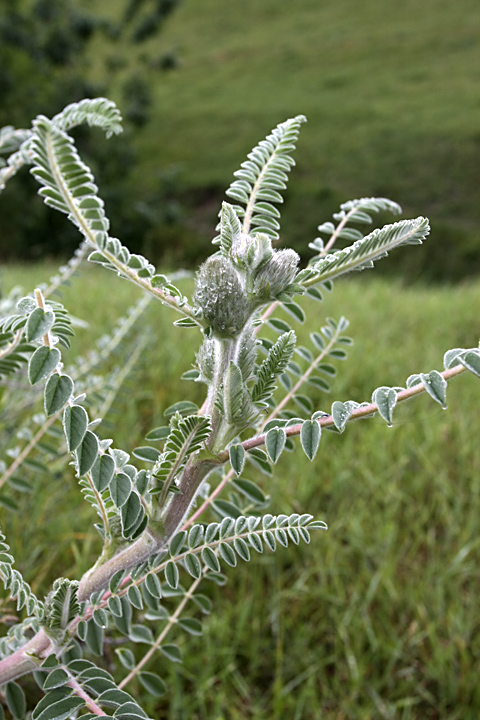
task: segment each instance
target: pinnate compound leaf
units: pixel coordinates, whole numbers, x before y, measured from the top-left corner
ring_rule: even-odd
[[[259,369],[256,382],[252,390],[252,400],[256,403],[264,403],[273,393],[276,387],[275,381],[286,369],[294,351],[296,342],[296,335],[292,330],[281,335],[276,342],[270,349],[267,357],[263,362]]]
[[[303,422],[300,434],[300,439],[303,450],[310,461],[313,461],[319,446],[321,435],[321,427],[317,421],[313,420],[307,420]]]
[[[26,698],[23,690],[16,682],[8,682],[5,688],[5,699],[9,710],[12,714],[15,720],[22,720],[26,711]]]
[[[76,451],[78,466],[78,473],[80,477],[84,475],[91,470],[97,458],[99,448],[97,436],[92,431],[87,430],[83,439],[80,445]]]
[[[141,671],[138,675],[140,682],[146,690],[150,694],[158,697],[162,695],[166,692],[167,688],[164,682],[157,674],[151,672]]]
[[[56,348],[50,348],[44,345],[43,345],[35,350],[30,359],[28,367],[28,376],[30,384],[34,385],[46,378],[54,372],[61,358],[60,351]]]
[[[81,405],[72,405],[65,408],[63,419],[63,425],[69,452],[75,451],[80,445],[86,433],[89,421],[87,412]]]
[[[430,231],[428,220],[422,216],[415,219],[400,221],[383,227],[356,241],[345,249],[327,255],[299,273],[296,280],[302,284],[309,283],[315,283],[339,276],[352,270],[372,267],[374,261],[387,255],[389,251],[396,247],[407,244],[421,244]]]
[[[63,408],[70,398],[74,388],[74,384],[71,378],[67,375],[62,375],[58,373],[53,373],[47,381],[45,388],[44,401],[44,406],[47,417],[49,417]]]

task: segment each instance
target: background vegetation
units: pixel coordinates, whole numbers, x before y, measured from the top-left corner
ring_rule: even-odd
[[[403,277],[454,280],[479,271],[480,212],[478,200],[480,147],[478,82],[480,7],[476,0],[434,0],[395,2],[381,0],[279,3],[275,0],[244,0],[226,5],[222,0],[184,1],[151,36],[134,43],[133,30],[156,5],[173,3],[103,1],[100,12],[89,0],[73,3],[97,23],[87,43],[71,62],[91,88],[110,94],[129,118],[139,106],[139,89],[148,94],[145,122],[124,147],[125,138],[112,139],[108,147],[123,158],[113,167],[105,163],[104,142],[87,141],[110,216],[119,218],[113,229],[135,250],[190,263],[205,255],[222,195],[239,163],[258,139],[280,121],[303,112],[308,118],[296,155],[298,166],[283,212],[285,237],[302,251],[320,223],[328,219],[342,201],[364,195],[383,195],[401,202],[407,216],[428,215],[434,229],[434,248],[383,263],[382,271],[401,271]],[[52,79],[73,69],[63,66],[38,77],[38,91],[4,103],[5,122],[23,124],[35,113],[50,111]],[[10,222],[1,241],[3,253],[11,252],[19,223]],[[52,112],[78,98],[78,85],[63,92]],[[44,239],[28,239],[43,255],[53,233],[46,226]],[[127,7],[137,8],[136,20],[119,31]],[[0,209],[10,208],[15,193],[12,189]],[[60,247],[73,249],[76,243],[72,237]],[[168,73],[158,72],[161,67],[174,68]],[[68,223],[56,226],[56,236]],[[23,6],[42,4],[23,0]]]
[[[377,418],[352,425],[340,436],[326,432],[317,460],[311,465],[300,453],[282,458],[274,478],[250,474],[272,497],[271,512],[308,510],[329,524],[329,532],[313,538],[310,546],[256,557],[254,566],[237,567],[225,588],[205,587],[217,611],[204,621],[203,645],[179,630],[174,639],[184,648],[184,665],[153,662],[172,690],[155,708],[158,718],[257,720],[288,718],[323,720],[412,719],[473,720],[479,712],[480,630],[478,615],[480,544],[478,537],[480,453],[475,426],[479,380],[464,375],[449,386],[449,409],[445,413],[425,397],[398,408],[392,430]],[[319,395],[318,407],[328,408],[332,398],[366,400],[377,383],[402,384],[411,372],[441,367],[441,348],[474,345],[478,337],[479,282],[443,289],[405,288],[367,274],[337,282],[324,304],[315,306],[319,327],[326,316],[347,315],[356,342],[333,385],[332,397]],[[14,494],[21,508],[17,514],[2,514],[1,522],[35,592],[47,588],[60,567],[70,577],[88,568],[100,540],[93,529],[85,534],[85,518],[92,519],[88,505],[79,505],[78,486],[69,474],[55,477],[34,473],[35,494]],[[202,390],[177,379],[190,366],[197,339],[195,331],[173,329],[170,316],[151,306],[149,320],[151,342],[113,409],[105,432],[123,447],[136,447],[150,428],[163,423],[163,410],[191,389],[199,402]],[[94,312],[106,330],[114,317],[136,299],[137,291],[100,268],[87,268],[64,294],[65,305],[82,308],[86,319]],[[31,287],[46,275],[45,267],[11,267],[3,282]],[[92,344],[87,329],[79,329],[73,346],[85,350]],[[313,327],[296,326],[303,343]],[[265,595],[274,598],[273,611],[265,605]],[[139,395],[134,388],[139,385],[150,389]]]

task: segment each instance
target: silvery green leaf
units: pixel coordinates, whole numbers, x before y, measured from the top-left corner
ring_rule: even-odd
[[[254,483],[244,478],[238,478],[236,479],[232,479],[232,485],[242,493],[246,497],[251,501],[258,504],[262,505],[266,503],[267,499],[262,490]]]
[[[112,594],[116,594],[126,574],[126,570],[120,569],[114,574],[110,580],[109,585],[109,589]]]
[[[139,643],[143,643],[151,645],[154,641],[152,631],[147,627],[143,625],[139,624],[133,624],[130,630],[129,637],[133,642]]]
[[[209,597],[199,593],[195,593],[197,594],[192,595],[192,599],[199,609],[205,614],[209,614],[212,612],[213,604]]]
[[[141,446],[143,447],[138,447],[133,450],[132,453],[135,457],[146,462],[154,463],[159,457],[161,453],[158,449],[148,446]]]
[[[214,551],[209,547],[204,547],[201,553],[202,560],[207,567],[214,572],[220,572],[221,568],[220,564],[216,555]]]
[[[165,440],[168,436],[170,432],[170,426],[161,426],[150,431],[145,437],[145,439],[153,441],[158,440]]]
[[[229,446],[229,453],[230,461],[232,468],[237,476],[240,476],[244,468],[245,463],[246,453],[242,445],[239,444]]]
[[[444,354],[444,358],[443,360],[444,364],[444,368],[447,369],[456,365],[459,363],[459,356],[463,354],[465,350],[461,348],[455,348],[448,351]]]
[[[226,563],[232,567],[235,567],[237,563],[235,552],[229,544],[225,542],[221,542],[218,547],[218,551],[220,558],[224,560]]]
[[[169,544],[169,550],[171,557],[174,557],[180,553],[186,541],[187,537],[187,531],[180,531],[174,535]]]
[[[309,460],[312,461],[316,454],[319,446],[321,435],[321,425],[315,420],[305,420],[302,425],[300,435],[300,439],[302,447]]]
[[[85,640],[89,648],[95,655],[100,656],[103,654],[103,640],[104,636],[103,629],[99,626],[92,620],[89,620],[87,624],[87,630]]]
[[[85,409],[79,405],[72,405],[65,408],[63,419],[63,425],[69,452],[75,451],[80,445],[86,433],[88,425],[88,415]]]
[[[467,352],[463,355],[458,358],[461,364],[465,366],[469,371],[476,375],[480,377],[480,352],[471,350]]]
[[[195,548],[202,544],[204,540],[204,527],[199,524],[195,524],[190,530],[188,536],[188,544],[191,549]]]
[[[145,585],[151,595],[156,598],[162,598],[162,591],[160,581],[157,575],[153,573],[149,573],[145,579]]]
[[[202,576],[202,571],[201,564],[197,556],[193,553],[187,553],[184,559],[185,567],[191,576],[198,580]]]
[[[383,386],[375,390],[372,395],[372,402],[377,405],[380,416],[386,421],[388,426],[391,427],[392,425],[393,411],[397,403],[397,392],[394,388]]]
[[[180,650],[178,646],[174,644],[166,644],[159,647],[160,652],[171,661],[181,663],[182,659]]]
[[[91,476],[95,489],[102,492],[108,487],[114,475],[115,469],[115,463],[113,459],[110,455],[103,454],[98,456],[91,470]],[[84,409],[79,406],[74,406],[72,410],[76,407],[82,410]]]
[[[117,596],[113,595],[109,597],[107,607],[108,605],[108,611],[113,615],[118,617],[122,617],[122,606],[120,598]]]
[[[134,654],[130,649],[124,648],[116,648],[115,652],[123,666],[130,670],[134,668],[136,663]]]
[[[26,711],[26,698],[23,689],[15,682],[11,681],[5,685],[5,698],[8,708],[16,720],[22,720]]]
[[[429,395],[445,409],[446,409],[446,391],[447,383],[441,374],[438,371],[434,370],[427,374],[420,373],[420,377],[425,389]]]
[[[139,609],[143,609],[143,601],[142,596],[140,591],[136,585],[131,585],[128,589],[127,594],[128,600],[135,608]]]
[[[228,519],[237,518],[241,515],[240,509],[231,502],[219,499],[212,502],[211,507],[219,517],[228,518]]]
[[[284,428],[276,427],[278,428],[273,428],[266,433],[265,440],[265,447],[270,460],[275,464],[278,460],[285,447],[286,434]]]
[[[55,321],[55,314],[51,311],[46,311],[42,308],[38,307],[29,315],[25,328],[25,335],[27,342],[32,342],[41,338],[50,331]]]
[[[190,413],[194,413],[198,412],[198,406],[194,403],[190,401],[179,401],[165,410],[163,415],[168,418],[178,412],[182,414]]]
[[[190,634],[196,636],[200,636],[202,633],[202,625],[200,621],[194,618],[186,618],[180,617],[177,622],[180,627],[185,630]]]
[[[63,408],[70,398],[72,394],[74,386],[72,379],[67,375],[62,375],[58,373],[53,373],[47,381],[44,394],[44,404],[45,412],[48,417],[54,414]]]
[[[176,589],[178,587],[179,579],[179,574],[178,569],[174,561],[169,561],[166,565],[164,570],[165,578],[167,583],[172,589]]]
[[[80,477],[84,475],[91,470],[98,456],[98,440],[96,435],[90,431],[87,430],[81,443],[76,451],[78,467],[78,473]]]
[[[28,376],[30,384],[34,385],[43,380],[53,373],[60,362],[61,356],[60,351],[56,348],[50,348],[42,344],[30,357],[28,368]]]
[[[109,487],[111,497],[113,502],[117,508],[121,508],[127,501],[132,490],[132,484],[130,479],[127,474],[120,472],[115,474],[110,482]]]
[[[250,552],[249,548],[247,544],[243,538],[235,538],[233,543],[234,549],[241,559],[247,562],[250,561]]]
[[[139,497],[136,492],[131,492],[126,502],[121,506],[121,513],[123,532],[124,536],[128,537],[130,533],[144,515],[143,507]]]
[[[257,533],[253,532],[251,532],[248,536],[248,540],[253,549],[260,553],[263,553],[263,546],[262,541],[260,537]]]
[[[158,697],[166,693],[167,688],[164,682],[157,674],[150,672],[143,671],[137,674],[140,682],[148,693],[153,696]]]

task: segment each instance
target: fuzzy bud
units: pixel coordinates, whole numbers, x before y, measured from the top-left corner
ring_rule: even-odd
[[[233,261],[238,267],[254,273],[262,267],[269,261],[273,254],[271,240],[267,234],[259,233],[253,237],[245,234],[240,235],[233,241],[230,253]]]
[[[261,268],[255,279],[254,292],[258,299],[265,301],[273,300],[289,286],[293,282],[297,272],[298,263],[300,258],[296,252],[290,249],[276,251],[264,267]]]
[[[217,336],[227,338],[236,337],[242,330],[249,316],[249,306],[243,285],[239,275],[228,259],[219,255],[213,255],[200,268],[197,274],[194,296],[194,302],[203,312],[205,318]]]

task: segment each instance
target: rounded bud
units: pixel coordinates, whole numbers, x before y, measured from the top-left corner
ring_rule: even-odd
[[[268,262],[259,271],[255,279],[254,288],[254,292],[258,299],[266,301],[273,300],[289,286],[293,282],[297,272],[297,268],[299,260],[299,255],[294,251],[290,249],[276,251]]]
[[[195,305],[201,309],[205,318],[217,336],[226,338],[236,337],[242,330],[249,316],[249,306],[242,281],[238,273],[227,258],[219,255],[213,255],[200,268],[197,274],[194,294],[193,298]]]
[[[257,271],[269,261],[273,254],[273,250],[269,236],[263,233],[258,233],[254,236],[242,234],[234,239],[230,252],[232,260],[237,266],[251,273],[255,273]]]

